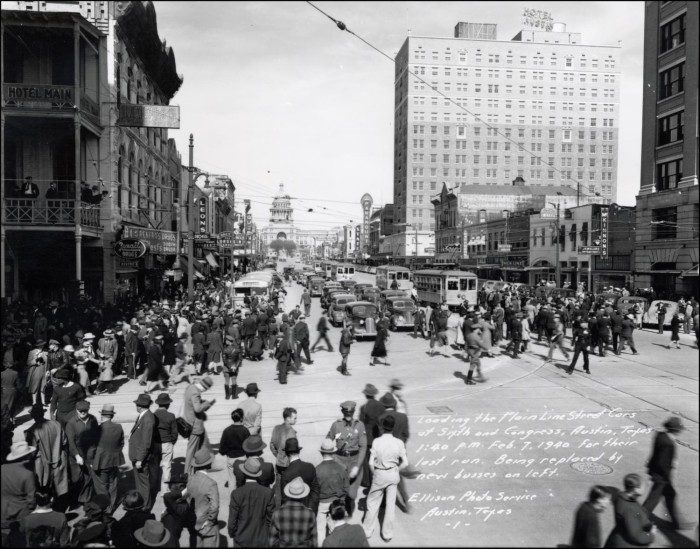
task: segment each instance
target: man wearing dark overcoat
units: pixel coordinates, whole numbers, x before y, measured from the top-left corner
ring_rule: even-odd
[[[129,441],[129,458],[133,466],[136,490],[141,494],[144,500],[144,510],[150,512],[155,502],[155,498],[159,489],[158,478],[159,457],[155,451],[155,437],[157,426],[156,416],[149,410],[152,400],[148,394],[142,394],[134,401],[138,413],[136,421],[131,431]]]

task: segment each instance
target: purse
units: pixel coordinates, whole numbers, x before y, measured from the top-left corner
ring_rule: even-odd
[[[192,425],[190,425],[183,417],[177,417],[176,420],[176,424],[179,435],[184,438],[189,438],[190,435],[193,429]]]

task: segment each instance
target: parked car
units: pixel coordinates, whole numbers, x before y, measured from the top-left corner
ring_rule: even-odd
[[[362,289],[361,301],[368,301],[377,304],[379,303],[380,296],[380,292],[378,288],[374,287],[370,287]]]
[[[325,280],[321,277],[317,276],[313,276],[309,278],[309,285],[310,295],[313,297],[318,297],[323,295],[323,291]]]
[[[600,293],[595,295],[595,301],[601,303],[610,302],[614,308],[618,301],[622,296],[621,292],[616,292],[606,292]]]
[[[545,291],[545,295],[554,299],[575,298],[576,296],[576,290],[572,288],[566,288],[546,287]]]
[[[386,311],[389,315],[390,327],[392,331],[399,329],[413,328],[414,324],[414,318],[417,308],[413,300],[405,297],[391,297],[386,300]]]
[[[333,326],[342,326],[345,318],[345,304],[353,302],[357,300],[354,294],[342,293],[338,293],[333,295],[332,295],[328,311],[328,315],[330,322]]]
[[[616,305],[621,314],[625,315],[629,313],[636,303],[638,303],[644,313],[649,307],[649,302],[646,298],[637,296],[628,296],[626,297],[622,297],[618,300]]]
[[[379,295],[379,307],[382,312],[384,312],[386,308],[386,302],[389,298],[394,297],[399,297],[404,298],[411,299],[411,290],[396,290],[388,289],[386,290],[382,290]]]
[[[670,326],[672,317],[678,310],[678,306],[677,302],[666,300],[656,300],[651,302],[647,311],[643,319],[643,323],[646,323],[654,325],[658,325],[657,315],[658,311],[662,304],[666,306],[666,314],[664,318],[664,326]]]
[[[378,309],[376,304],[365,301],[356,301],[345,304],[345,315],[344,326],[352,326],[354,330],[354,334],[357,339],[376,337],[377,333],[376,324],[376,318]]]
[[[344,289],[348,290],[353,291],[354,286],[356,285],[356,281],[351,279],[346,279],[348,280],[341,280],[341,284]]]
[[[371,283],[357,283],[354,287],[354,291],[355,295],[358,297],[358,301],[362,299],[362,295],[365,289],[374,287]]]

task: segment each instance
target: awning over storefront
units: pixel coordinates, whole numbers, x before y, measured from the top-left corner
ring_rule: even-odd
[[[552,266],[530,266],[522,268],[522,270],[529,271],[547,271],[555,268]]]
[[[696,277],[700,276],[700,264],[696,264],[695,266],[682,272],[680,276],[683,278]]]
[[[213,268],[219,268],[219,265],[211,252],[208,252],[205,257],[206,260],[209,265]]]
[[[198,269],[207,264],[199,259],[194,259],[194,274],[195,278],[205,279],[205,276]],[[182,255],[180,261],[182,271],[186,274],[188,271],[188,258]]]

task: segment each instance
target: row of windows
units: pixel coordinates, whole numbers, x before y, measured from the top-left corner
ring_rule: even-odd
[[[581,83],[585,83],[589,82],[594,83],[602,82],[607,83],[616,83],[616,75],[612,74],[586,73],[563,72],[562,75],[564,82],[573,82],[577,80]],[[549,72],[547,79],[545,71],[519,70],[518,73],[519,79],[526,80],[534,80],[556,82],[560,73],[554,72]],[[410,68],[411,72],[420,75],[426,75],[429,71],[432,76],[439,76],[439,67],[435,66],[430,67],[419,65],[412,65]],[[498,69],[494,70],[483,71],[477,68],[473,72],[473,78],[484,78],[497,79],[501,77],[501,73]],[[458,68],[453,72],[453,67],[443,67],[444,76],[449,77],[455,76],[460,77],[469,77],[469,72],[467,68]],[[515,71],[509,70],[504,71],[505,79],[513,79]]]
[[[529,106],[525,100],[519,100],[516,104],[515,100],[509,100],[474,98],[470,100],[467,98],[455,98],[450,100],[446,99],[442,100],[442,107],[450,107],[453,103],[459,106],[467,108],[471,105],[474,107],[480,107],[485,106],[496,109],[500,108],[502,100],[506,109],[510,109],[516,106],[520,109],[525,109]],[[615,104],[605,103],[583,103],[579,102],[577,109],[580,112],[586,111],[597,112],[599,108],[603,112],[615,113]],[[430,104],[432,106],[440,106],[440,98],[433,96],[429,97],[425,96],[413,96],[413,105],[417,106]],[[570,111],[574,111],[576,104],[573,102],[561,101],[563,102],[548,102],[549,110]],[[545,102],[538,100],[530,100],[529,104],[530,110],[545,110]]]
[[[588,59],[584,52],[577,60],[578,66],[582,68],[586,68],[590,65],[591,68],[597,68],[600,66],[607,69],[615,69],[616,60],[611,55],[603,59],[594,58]],[[506,64],[513,64],[517,58],[520,65],[527,65],[528,59],[526,55],[514,56],[511,49],[507,54],[499,54],[493,53],[487,54],[486,61],[489,63],[501,63],[502,57]],[[462,49],[453,54],[449,47],[442,52],[443,56],[443,60],[448,62],[453,61],[467,62],[469,58],[468,52]],[[565,67],[572,67],[574,63],[574,57],[569,55],[565,56],[560,60],[554,52],[549,58],[549,66],[557,66],[562,60]],[[413,51],[413,61],[426,60],[427,51],[422,48],[422,45]],[[545,56],[539,53],[530,57],[532,65],[544,66],[545,62]],[[482,63],[485,57],[479,48],[473,55],[475,63]],[[432,50],[429,58],[434,61],[438,61],[440,56],[440,51]]]
[[[434,122],[455,122],[459,124],[463,124],[467,123],[466,117],[463,118],[457,115],[456,120],[452,120],[451,113],[443,113],[442,120],[439,120],[438,112],[431,112],[427,116],[425,111],[412,111],[411,122],[429,121]],[[479,112],[475,112],[473,115],[478,121],[490,124],[501,124],[499,113],[487,113],[485,117]],[[548,125],[553,125],[574,126],[574,117],[561,116],[558,125],[556,116],[550,116],[548,119]],[[512,124],[527,125],[525,114],[518,115],[517,120],[513,121],[513,115],[506,114],[504,120],[504,124]],[[578,126],[587,126],[594,127],[598,126],[598,118],[594,118],[578,117]],[[544,125],[544,117],[540,115],[530,117],[530,125]],[[601,121],[603,127],[614,127],[615,119],[609,118],[603,118]],[[465,135],[464,130],[458,130],[460,136]],[[445,129],[443,133],[449,135],[449,129]],[[479,135],[476,131],[475,126],[475,135]],[[400,127],[397,129],[401,130],[404,128]]]
[[[500,132],[495,128],[488,127],[486,133],[486,137],[495,137],[502,134],[509,138],[516,137],[513,132],[513,128],[508,127],[504,128],[500,128]],[[530,134],[530,138],[542,138],[544,134],[550,139],[557,139],[556,129],[549,129],[546,135],[542,129],[531,129]],[[578,140],[584,140],[588,134],[591,140],[597,140],[597,130],[592,130],[587,134],[585,130],[578,130]],[[413,135],[426,135],[426,129],[425,125],[413,124]],[[573,136],[573,130],[567,128],[561,130],[561,137],[566,141],[570,141]],[[457,136],[466,136],[467,132],[467,126],[457,126]],[[473,135],[478,136],[482,135],[482,127],[475,124],[472,128]],[[526,137],[526,128],[516,128],[517,133],[517,137],[522,138]],[[456,148],[466,148],[466,140],[456,140]],[[430,130],[430,135],[438,135],[438,126],[429,126]],[[615,119],[603,119],[603,126],[611,126]],[[450,135],[451,131],[449,126],[443,126],[442,135]],[[597,126],[597,118],[590,118],[590,126]],[[480,141],[474,141],[474,147],[476,151],[480,148]],[[447,148],[450,140],[443,140],[443,145]],[[435,140],[431,140],[431,147],[435,148],[432,144]],[[494,145],[498,144],[494,141]]]
[[[588,170],[588,181],[613,181],[613,172],[605,170],[599,172],[595,170]],[[471,168],[471,177],[476,178],[481,178],[484,172],[486,179],[497,179],[499,171],[498,168],[488,168],[483,172],[478,168]],[[546,172],[546,179],[550,181],[554,181],[558,172],[562,181],[574,179],[572,170],[559,170],[559,171],[548,169]],[[524,169],[510,170],[512,169],[505,169],[500,172],[504,180],[508,181],[514,176],[524,177],[527,175]],[[467,179],[470,169],[466,168],[456,168],[453,172],[455,178],[460,179]],[[532,169],[528,172],[530,180],[539,180],[543,179],[543,170],[537,169]],[[424,181],[411,181],[413,191],[421,191],[428,188],[424,185]],[[576,170],[576,181],[584,181],[586,178],[586,170]],[[434,192],[437,188],[437,181],[429,181],[429,189]],[[444,168],[442,177],[450,177],[451,175],[449,168]],[[607,185],[610,189],[610,193],[612,193],[612,185]],[[569,164],[561,167],[571,167]],[[595,192],[594,188],[591,192]]]
[[[482,85],[479,82],[472,85],[474,94],[482,94],[486,93],[493,94],[503,93],[508,94],[513,94],[515,86],[507,84],[506,86],[495,84]],[[616,90],[613,88],[578,88],[578,97],[587,97],[589,92],[591,98],[603,97],[612,99],[616,97]],[[556,86],[548,86],[548,95],[553,96],[561,95],[574,97],[576,88],[566,86],[559,88]],[[531,95],[545,95],[545,86],[535,86],[531,86]],[[468,92],[470,88],[467,83],[457,82],[454,91],[461,92]],[[444,82],[441,87],[443,92],[453,92],[451,82]],[[529,91],[527,85],[520,85],[516,87],[519,94],[524,95]],[[414,91],[425,91],[425,85],[414,85]],[[419,101],[425,102],[426,97],[414,96],[414,104]],[[439,89],[437,82],[433,82],[431,88],[436,91]],[[459,98],[454,98],[455,102],[459,101]],[[462,102],[466,101],[466,98],[461,98]],[[449,101],[445,100],[447,106]],[[433,99],[437,102],[437,97]]]
[[[506,141],[502,143],[495,141],[487,141],[485,150],[490,151],[499,151],[502,144],[504,152],[510,151],[515,144],[510,141]],[[517,144],[517,148],[521,151],[527,149],[533,151],[542,152],[542,143],[533,142],[527,144],[523,142]],[[412,144],[413,149],[422,149],[426,148],[426,140],[422,139],[413,139]],[[562,153],[572,153],[573,143],[566,142],[560,144],[560,149]],[[454,149],[461,150],[467,150],[467,140],[458,140],[454,142]],[[596,154],[599,150],[597,144],[589,143],[588,150],[588,154]],[[473,141],[473,150],[478,151],[483,150],[481,141]],[[438,149],[438,140],[429,140],[429,149]],[[547,151],[554,154],[556,147],[556,143],[549,142]],[[443,149],[450,150],[451,144],[449,140],[443,140],[442,145]],[[586,148],[584,143],[578,143],[578,152],[583,154]],[[585,140],[585,136],[583,131],[578,131],[579,140]],[[589,133],[591,140],[595,140],[597,133],[593,131]],[[660,120],[665,120],[672,117],[679,117],[675,114]],[[607,150],[606,145],[604,145],[603,153]],[[566,140],[571,141],[570,135]],[[681,127],[682,125],[682,112],[681,114]],[[432,156],[437,153],[431,153]]]

